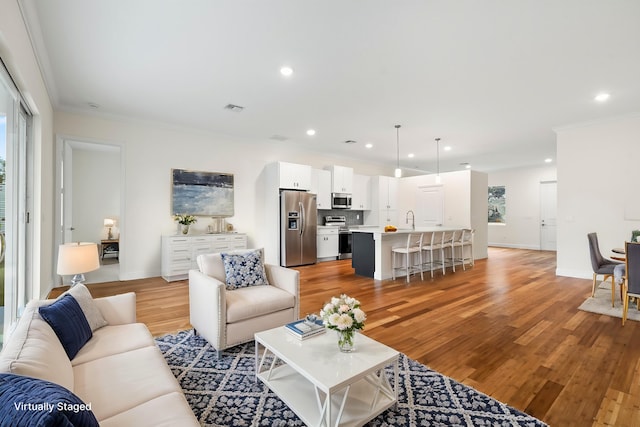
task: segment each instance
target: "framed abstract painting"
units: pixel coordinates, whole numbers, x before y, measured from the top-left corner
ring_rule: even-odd
[[[222,217],[229,217],[234,215],[234,175],[226,173],[194,171],[179,169],[172,169],[172,215],[181,214],[188,214],[201,216]]]

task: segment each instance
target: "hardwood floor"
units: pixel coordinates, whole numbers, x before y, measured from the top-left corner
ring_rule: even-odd
[[[553,426],[639,426],[640,420],[640,322],[630,321],[622,328],[620,319],[580,311],[576,308],[590,295],[591,281],[555,276],[555,252],[489,248],[489,259],[477,261],[475,267],[454,273],[437,274],[434,280],[413,278],[409,285],[402,279],[379,282],[354,275],[349,259],[297,268],[301,274],[301,315],[318,311],[331,296],[346,293],[359,299],[368,317],[364,333],[398,350],[440,372],[541,419]],[[188,328],[188,290],[186,281],[169,283],[158,277],[135,281],[88,285],[95,297],[130,291],[136,291],[138,320],[147,324],[155,336]],[[63,289],[55,289],[51,296],[59,294]]]

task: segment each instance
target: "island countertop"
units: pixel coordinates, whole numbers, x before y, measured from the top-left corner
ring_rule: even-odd
[[[384,280],[392,277],[392,248],[406,246],[407,242],[407,238],[409,234],[418,235],[422,233],[444,232],[460,230],[465,227],[450,227],[436,226],[432,227],[400,228],[394,232],[385,232],[383,227],[372,227],[362,226],[360,227],[354,227],[349,230],[353,233],[352,252],[352,265],[357,275],[371,277],[377,280]]]
[[[397,235],[401,234],[405,235],[411,233],[411,234],[444,231],[450,231],[459,230],[464,227],[443,227],[439,226],[429,227],[416,227],[415,229],[407,228],[398,228],[397,231],[389,232],[384,230],[384,227],[369,227],[365,226],[361,228],[359,227],[348,229],[352,232],[381,234],[388,235]]]

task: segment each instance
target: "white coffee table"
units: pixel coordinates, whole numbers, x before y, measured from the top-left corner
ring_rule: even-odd
[[[255,333],[256,382],[259,378],[296,413],[302,421],[311,426],[361,426],[397,402],[399,352],[361,334],[355,337],[356,352],[342,354],[337,347],[337,334],[330,329],[326,333],[301,341],[289,334],[283,327]],[[394,378],[392,387],[384,368],[393,364]],[[264,349],[260,356],[260,345]]]

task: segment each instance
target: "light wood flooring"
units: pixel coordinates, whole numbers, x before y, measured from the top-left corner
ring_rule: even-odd
[[[590,295],[591,281],[555,276],[555,252],[489,248],[489,259],[477,261],[473,268],[437,274],[434,280],[413,276],[410,285],[404,279],[381,281],[355,276],[349,260],[330,262],[297,268],[301,273],[301,315],[318,311],[331,296],[346,293],[359,299],[368,317],[364,333],[398,350],[438,371],[555,426],[640,426],[640,322],[629,321],[622,328],[620,319],[580,311],[576,308]],[[138,320],[146,324],[155,336],[189,328],[187,281],[166,283],[161,277],[141,280],[88,285],[94,297],[136,291]],[[64,288],[55,288],[51,296],[57,296]]]

